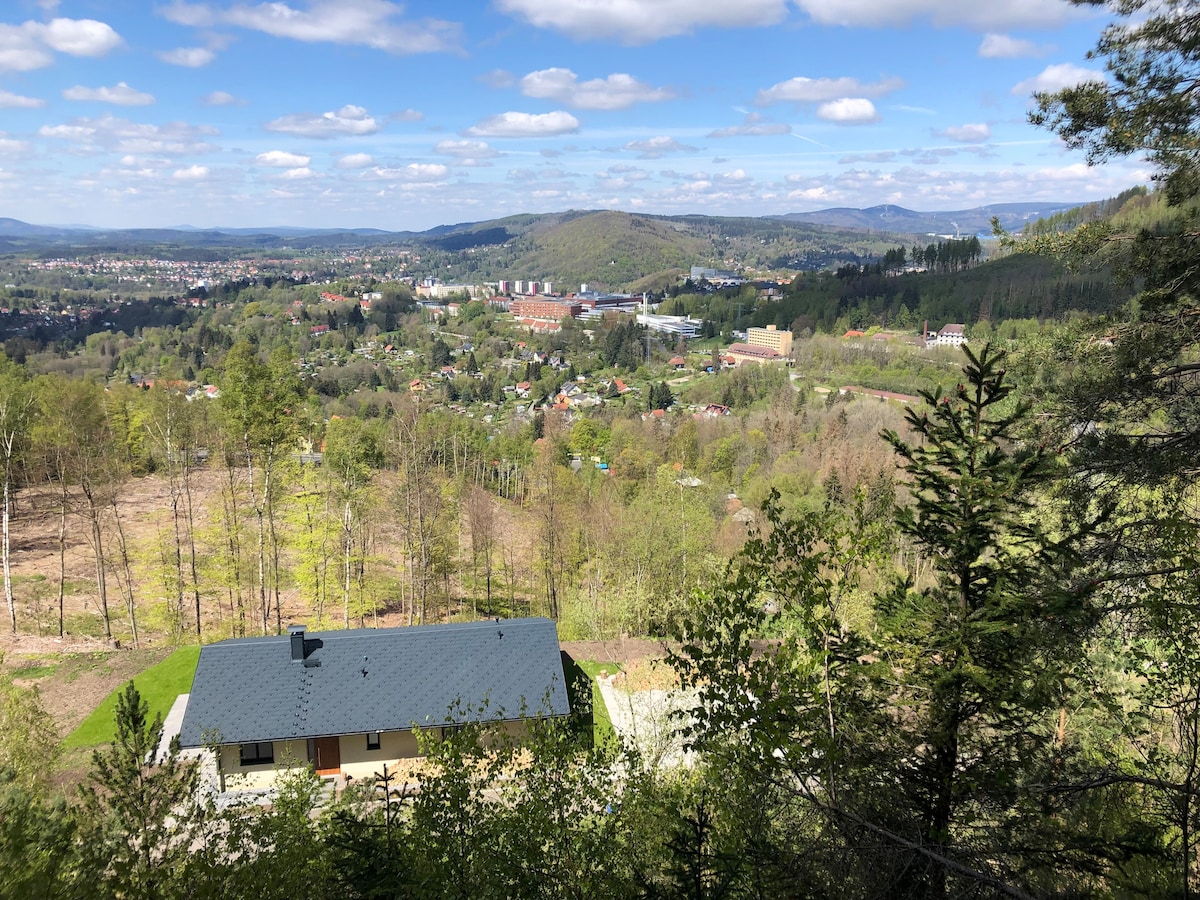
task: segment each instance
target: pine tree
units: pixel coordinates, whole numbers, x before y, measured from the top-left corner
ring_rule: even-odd
[[[161,713],[150,719],[148,705],[131,681],[117,697],[114,741],[107,750],[94,750],[89,783],[80,789],[85,835],[83,845],[112,895],[148,898],[167,896],[167,886],[177,864],[187,858],[190,837],[187,829],[195,819],[198,771],[194,763],[181,758],[177,739],[164,754],[159,751],[163,728]]]

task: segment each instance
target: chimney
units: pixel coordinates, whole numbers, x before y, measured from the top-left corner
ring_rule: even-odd
[[[303,661],[305,657],[304,641],[306,629],[305,625],[289,625],[288,630],[291,652],[290,656],[292,661]]]

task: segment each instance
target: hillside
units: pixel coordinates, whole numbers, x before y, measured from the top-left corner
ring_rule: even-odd
[[[650,289],[668,284],[692,266],[759,271],[817,271],[878,256],[888,248],[913,236],[780,221],[768,218],[691,216],[669,217],[631,214],[617,211],[572,211],[536,216],[519,216],[458,226],[412,242],[433,258],[444,280],[537,279],[574,290],[583,282],[594,288],[609,290]]]
[[[1082,205],[1076,202],[1046,202],[1042,203],[1003,203],[952,211],[935,211],[919,212],[891,204],[885,204],[865,209],[847,208],[832,208],[810,212],[788,214],[776,217],[782,221],[804,223],[828,227],[859,228],[923,235],[952,235],[991,234],[991,218],[996,217],[1007,231],[1019,231],[1028,223]]]

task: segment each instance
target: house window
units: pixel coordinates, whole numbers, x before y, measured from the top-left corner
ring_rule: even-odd
[[[381,738],[380,733],[376,732],[367,734],[367,750],[379,750],[381,746]]]
[[[245,743],[240,745],[240,764],[244,766],[262,764],[274,764],[274,751],[273,742]]]

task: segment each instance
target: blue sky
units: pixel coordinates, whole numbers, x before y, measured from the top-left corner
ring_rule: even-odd
[[[890,202],[918,210],[966,208],[996,202],[1097,200],[1149,179],[1150,169],[1135,159],[1095,168],[1026,121],[1031,92],[1104,76],[1101,65],[1085,58],[1106,20],[1099,12],[1051,0],[497,0],[447,3],[370,0],[168,0],[6,0],[0,13],[0,215],[35,223],[116,227],[297,225],[415,230],[524,212],[607,208],[665,214],[759,215]]]

